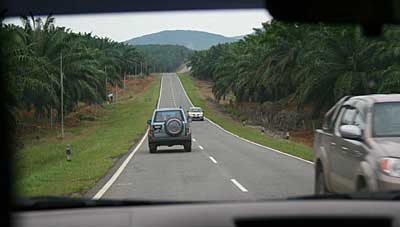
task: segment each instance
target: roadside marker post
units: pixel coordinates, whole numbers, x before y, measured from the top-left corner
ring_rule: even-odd
[[[71,160],[71,148],[70,144],[67,144],[66,149],[66,159],[69,163]]]

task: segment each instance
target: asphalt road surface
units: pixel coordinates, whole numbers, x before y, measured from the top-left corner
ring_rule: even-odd
[[[239,139],[225,132],[206,120],[192,123],[192,152],[188,153],[184,152],[182,146],[164,147],[159,147],[159,153],[149,154],[147,139],[143,143],[115,181],[102,197],[112,199],[135,199],[168,200],[180,201],[185,200],[215,200],[252,200],[282,198],[293,196],[313,194],[313,166],[309,163],[263,148]],[[179,79],[175,73],[169,73],[162,76],[161,98],[158,107],[177,107],[181,106],[187,110],[191,105],[185,94]]]

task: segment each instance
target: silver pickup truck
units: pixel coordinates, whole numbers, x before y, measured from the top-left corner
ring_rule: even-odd
[[[328,111],[325,117],[322,129],[316,130],[314,142],[315,160],[315,194],[322,194],[332,192],[379,191],[396,190],[400,190],[400,94],[393,94],[391,95],[373,95],[350,97],[344,97],[334,106]]]

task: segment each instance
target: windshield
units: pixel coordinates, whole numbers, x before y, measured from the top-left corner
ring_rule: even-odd
[[[192,108],[188,111],[193,112],[202,112],[202,109],[200,108]]]
[[[9,122],[16,126],[14,159],[15,177],[15,194],[20,197],[53,196],[81,197],[93,199],[126,199],[188,201],[255,201],[318,194],[369,191],[384,191],[400,189],[399,177],[400,154],[369,145],[369,136],[384,138],[370,140],[383,145],[390,144],[394,151],[400,150],[399,140],[389,137],[400,136],[400,95],[394,93],[400,92],[400,25],[386,25],[381,37],[367,38],[359,26],[351,24],[342,25],[289,23],[274,19],[263,9],[247,10],[181,11],[101,14],[24,16],[3,19],[0,34],[1,38],[2,70],[11,99],[10,112],[13,118]],[[394,102],[373,104],[365,101],[379,99],[385,96]],[[199,113],[188,115],[188,111]]]
[[[183,119],[182,112],[178,110],[174,110],[172,111],[157,111],[155,115],[154,121],[157,122],[164,122],[172,118],[174,118],[178,119],[182,121]]]
[[[374,119],[373,117],[374,136],[379,137],[400,137],[400,102],[390,102],[388,103],[378,103],[374,105]]]

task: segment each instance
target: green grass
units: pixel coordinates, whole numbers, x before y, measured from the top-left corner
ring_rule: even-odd
[[[15,154],[16,180],[15,188],[18,196],[62,195],[63,196],[77,196],[81,193],[93,187],[98,180],[104,175],[114,163],[116,158],[128,152],[129,148],[135,144],[141,137],[144,133],[147,127],[146,122],[154,109],[159,94],[160,78],[158,75],[155,81],[152,82],[144,94],[137,96],[133,99],[123,103],[119,103],[105,106],[104,112],[101,118],[88,127],[82,126],[66,130],[67,139],[61,140],[54,138],[45,138],[42,142],[27,146]],[[72,150],[72,162],[67,162],[65,156],[65,152],[66,144],[71,144]]]
[[[187,93],[194,105],[202,107],[205,112],[206,117],[210,119],[225,129],[239,136],[254,142],[270,147],[295,156],[311,161],[313,160],[313,151],[305,145],[285,140],[268,137],[261,133],[256,129],[243,126],[242,124],[236,121],[229,119],[223,117],[221,113],[211,109],[207,106],[206,102],[199,94],[198,88],[194,84],[192,78],[187,74],[180,74],[180,78],[183,85]]]

